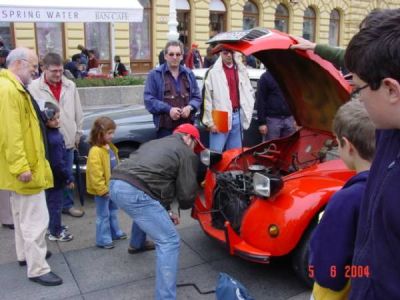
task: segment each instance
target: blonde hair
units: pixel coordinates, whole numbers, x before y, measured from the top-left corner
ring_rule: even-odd
[[[354,146],[358,152],[360,157],[368,161],[372,161],[375,153],[375,127],[370,118],[363,104],[357,99],[352,99],[340,107],[337,112],[333,121],[333,131],[337,136],[340,146],[344,144],[343,137],[347,138]]]

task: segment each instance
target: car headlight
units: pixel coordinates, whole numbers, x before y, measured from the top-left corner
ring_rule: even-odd
[[[280,176],[272,175],[273,174],[264,175],[260,173],[254,173],[253,178],[253,189],[255,194],[259,196],[268,198],[276,194],[283,186],[283,181],[281,177]]]
[[[254,193],[257,195],[264,197],[270,197],[270,181],[269,177],[263,175],[259,173],[255,173],[253,176],[253,185]]]
[[[205,165],[209,167],[211,167],[215,164],[219,162],[222,158],[222,154],[217,152],[210,151],[209,149],[204,149],[206,150],[201,151],[200,156],[200,161]]]

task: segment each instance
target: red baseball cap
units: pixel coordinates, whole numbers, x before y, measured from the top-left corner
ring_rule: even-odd
[[[199,131],[194,125],[187,123],[186,123],[178,126],[173,132],[174,133],[180,133],[189,134],[192,138],[196,140],[196,145],[194,149],[194,152],[198,154],[199,153],[206,148],[204,146],[201,142],[200,139],[200,135]]]

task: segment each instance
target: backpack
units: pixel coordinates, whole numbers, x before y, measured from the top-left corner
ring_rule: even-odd
[[[220,272],[217,283],[216,294],[216,299],[219,300],[254,300],[254,298],[250,296],[246,288],[239,282],[225,273]]]

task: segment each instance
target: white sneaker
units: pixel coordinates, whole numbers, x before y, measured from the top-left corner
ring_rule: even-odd
[[[59,236],[54,236],[50,234],[48,237],[48,238],[50,241],[54,241],[67,242],[72,240],[73,239],[73,235],[69,233],[65,232],[67,231],[62,231]]]

